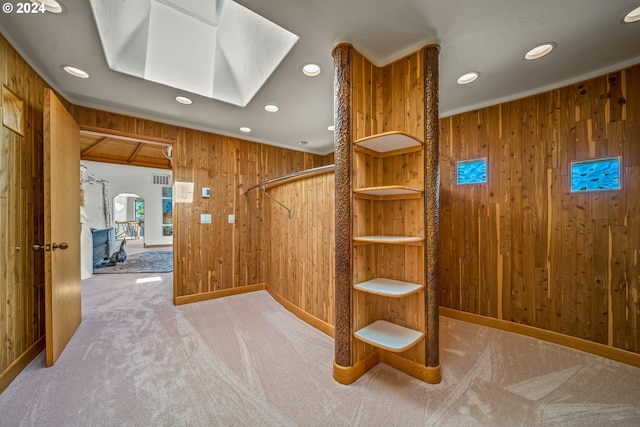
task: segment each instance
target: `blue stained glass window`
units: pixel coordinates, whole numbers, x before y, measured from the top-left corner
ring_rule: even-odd
[[[487,183],[487,160],[484,158],[480,159],[476,159],[457,162],[457,185],[466,184]]]
[[[614,157],[612,158],[607,158],[573,162],[571,165],[571,192],[606,190],[617,190],[621,189],[620,178],[620,157]]]

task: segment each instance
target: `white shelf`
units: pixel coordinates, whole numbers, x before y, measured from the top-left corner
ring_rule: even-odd
[[[402,198],[402,196],[415,197],[419,197],[423,191],[421,189],[410,187],[398,185],[393,185],[391,186],[383,186],[363,188],[353,190],[356,196],[362,195],[379,197]]]
[[[383,153],[400,150],[413,147],[422,147],[422,142],[416,138],[403,132],[387,132],[385,133],[379,134],[364,138],[355,141],[356,146],[363,147],[379,153]]]
[[[407,350],[423,338],[424,333],[404,327],[383,320],[379,320],[355,332],[354,336],[358,339],[379,348],[394,352],[401,352]]]
[[[372,236],[362,236],[354,237],[353,241],[360,243],[373,243],[396,244],[421,244],[424,239],[423,237],[403,236],[383,236],[376,235]]]
[[[424,287],[418,284],[390,279],[384,278],[377,278],[372,280],[371,280],[354,285],[354,288],[360,291],[383,296],[397,298],[403,297],[418,292]]]

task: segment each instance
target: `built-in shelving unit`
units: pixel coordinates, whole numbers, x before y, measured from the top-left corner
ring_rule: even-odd
[[[420,284],[396,280],[384,278],[377,278],[354,285],[354,289],[363,292],[394,298],[400,298],[420,291],[425,287]]]
[[[391,156],[414,151],[420,151],[422,148],[422,142],[418,139],[405,133],[397,131],[378,134],[360,139],[355,141],[355,150],[368,151],[373,155],[381,157]]]
[[[402,132],[386,132],[354,141],[354,150],[361,157],[358,165],[371,165],[371,171],[354,171],[358,176],[357,183],[363,187],[354,189],[353,195],[356,206],[356,231],[373,231],[372,235],[357,235],[353,237],[354,246],[371,245],[418,246],[419,250],[413,252],[414,259],[408,260],[404,250],[396,250],[397,255],[387,260],[402,265],[407,263],[420,267],[421,261],[417,254],[421,253],[424,237],[413,235],[416,231],[421,230],[416,215],[420,216],[424,189],[401,182],[389,182],[404,172],[392,170],[397,164],[410,171],[422,169],[421,155],[406,155],[421,151],[423,146],[420,140]],[[365,325],[354,324],[354,337],[375,347],[394,352],[402,352],[408,350],[425,336],[422,331],[394,324],[389,318],[368,318],[362,313],[357,313],[356,318],[367,318],[369,323]],[[382,249],[373,247],[369,254],[377,254],[358,258],[356,262],[356,271],[370,271],[374,278],[358,282],[358,277],[354,278],[354,291],[384,298],[401,299],[422,291],[425,284],[387,278],[379,271],[385,268],[374,261]],[[417,307],[412,307],[412,313],[423,310],[419,302]],[[398,231],[404,231],[408,235],[389,235]],[[406,156],[399,162],[393,161],[395,156]],[[370,261],[374,265],[361,265]],[[412,175],[405,171],[403,175]],[[406,178],[412,182],[417,181]]]
[[[385,363],[426,382],[439,383],[437,291],[438,287],[438,158],[438,46],[430,45],[383,67],[378,67],[348,44],[340,44],[333,51],[335,71],[335,147],[336,173],[335,298],[336,302],[334,378],[342,384],[350,384],[377,363]]]
[[[354,190],[354,197],[375,200],[386,200],[401,199],[420,198],[423,192],[423,190],[416,188],[399,185],[392,185],[388,186],[369,187]]]
[[[424,333],[417,331],[383,320],[379,320],[355,332],[354,335],[357,339],[382,349],[394,352],[403,352],[410,348],[423,338]]]
[[[373,236],[362,236],[354,237],[354,241],[357,244],[385,243],[386,244],[402,244],[421,245],[424,237],[408,236],[389,236],[375,235]]]

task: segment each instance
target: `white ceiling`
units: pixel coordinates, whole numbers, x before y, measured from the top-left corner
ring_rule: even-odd
[[[640,23],[621,24],[622,16],[640,5],[640,0],[273,0],[235,0],[240,4],[299,36],[299,40],[277,69],[246,107],[240,107],[192,94],[193,105],[179,105],[173,98],[186,93],[172,88],[109,70],[88,0],[62,0],[63,14],[0,14],[0,31],[48,83],[73,103],[308,152],[326,154],[333,150],[333,133],[326,129],[333,121],[333,62],[330,51],[339,43],[350,42],[377,65],[384,65],[431,43],[440,44],[440,116],[446,116],[551,89],[640,63]],[[558,47],[549,55],[534,62],[522,59],[527,50],[544,42],[556,42]],[[84,80],[68,76],[60,65],[74,65],[88,72],[92,78]],[[479,71],[482,76],[475,82],[466,86],[456,85],[457,78],[468,71]],[[307,62],[317,62],[323,69],[318,77],[305,77],[300,69]],[[281,109],[276,113],[266,113],[265,104],[277,104]],[[239,131],[242,126],[250,127],[253,131],[247,134]],[[296,145],[301,140],[309,142],[306,146]]]

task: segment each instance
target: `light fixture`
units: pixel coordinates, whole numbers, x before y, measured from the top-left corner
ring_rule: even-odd
[[[457,83],[461,85],[464,85],[469,84],[473,82],[479,78],[480,74],[479,72],[470,72],[463,75],[457,79]]]
[[[335,126],[333,125],[331,125],[327,127],[327,130],[332,132],[335,131]]]
[[[175,99],[178,102],[185,105],[189,105],[192,104],[193,101],[189,98],[184,96],[176,96]]]
[[[75,77],[86,79],[90,77],[88,73],[81,69],[73,66],[65,65],[66,66],[62,66],[62,69],[69,74]]]
[[[32,3],[38,5],[42,5],[46,11],[57,14],[62,12],[63,10],[61,4],[60,4],[55,0],[31,0]]]
[[[301,140],[296,142],[297,145],[302,146],[308,145],[308,142],[306,141]]]
[[[545,43],[535,47],[527,52],[525,55],[525,59],[529,60],[533,60],[541,58],[545,56],[551,52],[556,46],[556,44],[552,42],[548,42],[550,43]]]
[[[314,77],[320,74],[321,70],[320,66],[318,64],[312,63],[308,63],[304,65],[302,69],[304,74],[307,76]]]
[[[267,112],[277,112],[279,109],[279,107],[275,105],[271,104],[267,104],[269,105],[265,105],[264,108]]]
[[[172,146],[163,146],[161,150],[164,157],[168,159],[171,163],[172,161]]]
[[[639,6],[625,15],[624,19],[623,17],[623,22],[627,23],[631,23],[640,21],[640,6]]]
[[[242,132],[247,133],[251,132],[251,128],[247,127],[241,127],[238,129]]]

